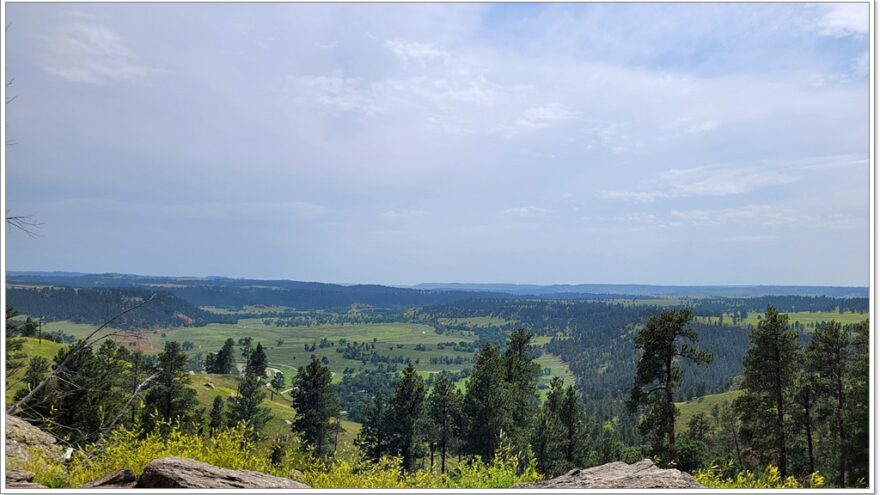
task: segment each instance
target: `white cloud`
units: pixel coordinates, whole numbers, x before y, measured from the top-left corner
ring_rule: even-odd
[[[533,131],[542,129],[557,123],[573,120],[578,118],[578,114],[562,105],[558,103],[551,103],[539,107],[535,107],[525,110],[520,117],[512,121],[501,124],[498,128],[505,137],[509,138],[525,132]]]
[[[363,88],[359,78],[349,78],[337,75],[331,76],[290,76],[286,77],[285,92],[292,97],[297,103],[309,106],[314,106],[333,113],[358,112],[368,115],[376,115],[384,110],[377,102],[374,95],[369,91]]]
[[[823,5],[825,12],[815,24],[816,29],[822,36],[841,37],[856,35],[861,36],[868,36],[869,28],[869,5],[866,3],[833,3]]]
[[[792,226],[831,229],[849,229],[859,225],[860,218],[850,214],[842,213],[812,214],[777,205],[753,205],[734,208],[711,209],[671,210],[671,216],[699,225],[720,225],[734,223],[762,226]]]
[[[423,64],[434,59],[439,59],[444,62],[450,61],[451,57],[449,53],[430,44],[426,43],[412,42],[396,38],[385,41],[385,46],[399,59],[405,62],[412,60]]]
[[[534,206],[525,206],[521,207],[515,207],[502,210],[499,213],[504,216],[508,217],[525,218],[532,218],[544,214],[550,213],[551,210]]]
[[[655,181],[660,184],[654,191],[612,191],[604,190],[597,193],[600,199],[620,199],[638,202],[651,202],[661,198],[708,197],[746,194],[767,187],[789,184],[797,181],[798,177],[794,174],[791,166],[769,165],[746,165],[724,164],[702,166],[684,169],[672,169],[661,173]],[[834,160],[824,162],[818,162],[811,165],[816,167],[818,163],[838,163]],[[807,167],[809,163],[800,162]]]
[[[43,67],[47,72],[74,82],[98,84],[113,80],[130,80],[142,78],[154,71],[139,63],[123,39],[116,33],[103,25],[91,23],[77,22],[61,25],[54,33],[44,35],[45,50],[42,56]]]
[[[416,210],[405,210],[401,211],[391,210],[380,213],[379,216],[380,219],[388,221],[393,221],[417,217],[423,216],[426,212],[423,210],[414,209]]]

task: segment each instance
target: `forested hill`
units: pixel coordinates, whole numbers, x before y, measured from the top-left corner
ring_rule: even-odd
[[[92,288],[11,288],[6,291],[7,305],[13,307],[19,313],[42,318],[48,321],[61,320],[98,325],[152,297],[153,300],[113,321],[112,327],[122,329],[163,328],[189,326],[201,326],[211,322],[231,322],[231,317],[209,313],[167,292],[134,289]]]
[[[7,272],[7,286],[25,285],[86,288],[134,288],[166,291],[195,306],[208,306],[238,309],[251,305],[282,306],[299,310],[338,310],[357,305],[381,308],[401,308],[450,303],[463,300],[489,298],[513,298],[520,297],[502,293],[446,290],[421,290],[378,285],[344,285],[284,280],[266,280],[234,279],[219,277],[154,277],[120,274],[88,274],[21,272]]]
[[[861,298],[868,297],[868,288],[855,286],[814,286],[768,285],[714,286],[683,286],[628,284],[560,284],[550,285],[504,284],[438,283],[424,283],[412,287],[417,289],[440,290],[452,290],[500,292],[516,295],[529,295],[557,299],[586,294],[617,294],[629,297],[683,297],[692,298],[715,297],[726,297],[745,298],[771,296],[804,296],[813,297],[824,296],[838,298]]]

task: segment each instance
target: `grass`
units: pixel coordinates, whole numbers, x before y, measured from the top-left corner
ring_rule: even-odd
[[[200,406],[210,411],[215,396],[220,395],[224,400],[228,397],[236,394],[239,379],[230,375],[219,375],[199,373],[191,376],[191,386],[195,389]],[[281,436],[291,434],[291,427],[287,421],[292,421],[294,417],[294,412],[289,394],[274,394],[274,399],[268,388],[266,398],[262,405],[269,408],[272,418],[261,432],[269,438],[266,442],[277,436]],[[339,435],[339,452],[342,457],[355,455],[354,439],[360,430],[360,424],[352,421],[342,420],[342,425],[345,431]]]
[[[688,422],[690,418],[700,413],[704,413],[710,417],[712,409],[715,405],[720,405],[726,402],[731,402],[743,393],[740,389],[717,394],[713,394],[700,397],[687,402],[680,402],[676,403],[679,413],[677,418],[675,427],[677,432],[681,432],[686,431]]]
[[[824,322],[828,322],[833,320],[845,325],[859,323],[868,318],[868,313],[853,312],[848,310],[842,313],[838,311],[796,312],[784,313],[789,316],[789,323],[792,324],[798,322],[809,330],[813,327],[818,325]],[[758,312],[749,312],[747,318],[741,321],[740,325],[749,327],[756,326],[765,313]],[[699,316],[694,319],[703,323],[718,324],[718,317],[703,317]],[[733,320],[732,314],[725,314],[724,319],[724,324],[731,324]]]
[[[477,317],[457,318],[439,318],[438,322],[445,325],[458,325],[462,324],[473,328],[477,328],[493,326],[501,326],[506,324],[513,323],[513,321],[501,318],[488,316],[481,316]]]
[[[32,357],[39,356],[45,358],[51,363],[58,352],[64,345],[52,341],[23,337],[23,346],[21,352],[24,356],[23,366],[16,371],[6,377],[6,397],[7,405],[12,404],[12,399],[17,391],[23,388],[25,385],[21,380],[27,368],[27,364]]]

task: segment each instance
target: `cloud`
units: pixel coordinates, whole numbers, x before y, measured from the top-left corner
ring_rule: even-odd
[[[502,210],[499,213],[504,216],[508,217],[523,218],[531,218],[552,212],[551,210],[534,206],[524,206],[522,207],[515,207]]]
[[[859,36],[867,36],[869,31],[869,5],[866,3],[839,3],[837,4],[826,4],[823,6],[825,11],[816,23],[814,27],[820,35],[834,37]]]
[[[45,50],[42,56],[43,69],[52,74],[74,82],[98,84],[113,80],[131,80],[145,77],[154,71],[138,62],[135,56],[126,43],[118,34],[105,26],[93,23],[76,22],[62,25],[54,32],[44,37]]]
[[[512,121],[501,124],[498,128],[505,137],[509,138],[525,132],[539,130],[560,122],[573,120],[578,118],[578,114],[562,105],[558,103],[551,103],[545,105],[528,109],[523,112],[520,117]]]
[[[374,95],[362,87],[360,79],[356,78],[349,78],[337,75],[327,76],[287,76],[285,83],[285,92],[293,97],[294,101],[302,105],[311,106],[333,113],[358,112],[373,116],[384,110],[377,102]]]
[[[416,210],[405,210],[401,211],[391,210],[383,212],[379,214],[379,218],[383,220],[390,221],[394,221],[406,219],[423,216],[426,212],[423,210],[414,209]]]
[[[426,43],[412,42],[396,38],[385,41],[385,46],[399,59],[405,62],[412,60],[423,64],[435,59],[439,59],[444,62],[448,62],[452,56],[447,52],[437,48],[433,44]]]
[[[653,191],[615,191],[603,190],[598,193],[598,198],[614,200],[619,199],[637,202],[652,202],[661,198],[712,197],[746,194],[767,187],[785,185],[798,181],[799,177],[794,173],[797,168],[807,169],[848,165],[858,162],[853,156],[841,157],[813,158],[800,161],[771,164],[727,164],[702,166],[684,169],[673,169],[663,172],[653,181],[660,185]]]
[[[832,213],[815,215],[797,211],[790,208],[774,205],[757,205],[753,204],[735,208],[709,209],[675,210],[670,211],[672,216],[698,225],[719,225],[735,223],[763,226],[788,226],[811,227],[827,229],[846,229],[858,226],[861,219],[854,215],[842,213]]]

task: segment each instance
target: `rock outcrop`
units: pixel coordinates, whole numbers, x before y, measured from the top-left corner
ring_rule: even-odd
[[[112,488],[117,489],[130,488],[134,488],[138,480],[137,476],[131,471],[127,469],[122,469],[97,480],[87,483],[80,488],[98,488],[105,489]]]
[[[152,460],[147,466],[145,470],[136,483],[136,488],[309,488],[308,485],[286,478],[282,478],[252,471],[239,471],[218,467],[195,460],[175,457],[170,457]]]
[[[690,474],[674,469],[662,469],[653,464],[651,460],[645,459],[635,464],[628,464],[621,462],[614,462],[587,469],[574,469],[563,475],[549,480],[519,485],[515,488],[534,488],[549,489],[568,488],[591,489],[639,489],[668,488],[672,489],[705,488],[696,482]]]
[[[40,449],[50,456],[63,457],[64,449],[56,443],[56,439],[51,435],[43,431],[20,418],[6,414],[5,419],[6,459],[14,464],[18,461],[27,461],[29,449]]]
[[[5,477],[5,488],[24,489],[44,489],[48,487],[34,482],[34,473],[25,471],[7,470]]]

